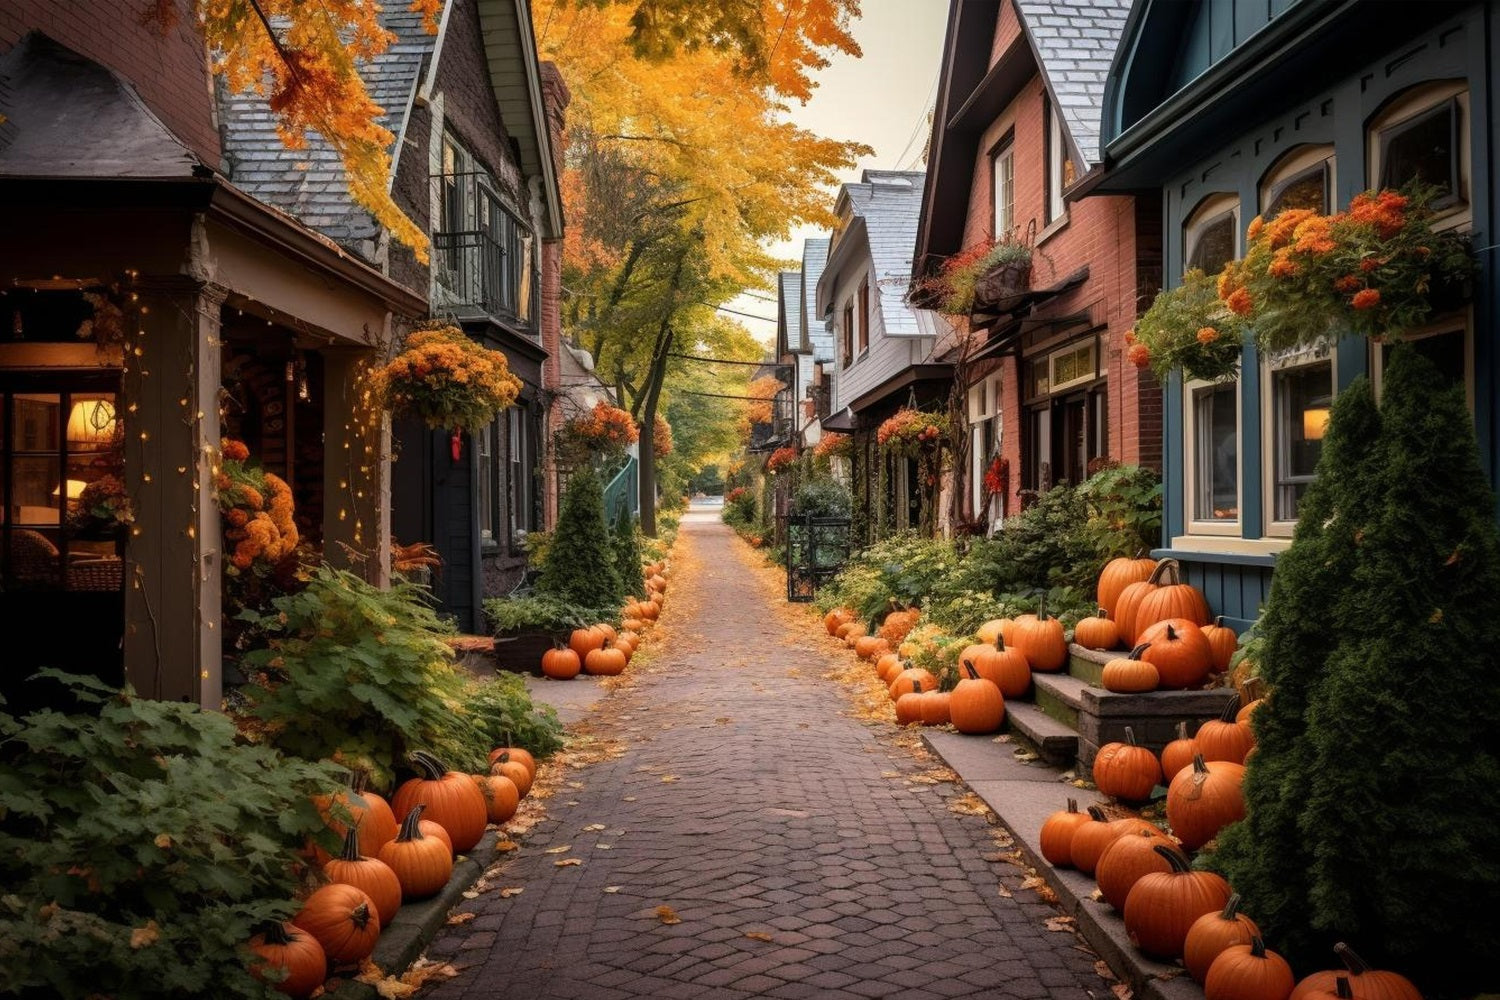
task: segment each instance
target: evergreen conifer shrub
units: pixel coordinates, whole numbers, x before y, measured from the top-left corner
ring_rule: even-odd
[[[616,566],[605,521],[602,490],[597,474],[589,467],[583,467],[571,476],[542,574],[537,584],[537,592],[575,604],[593,607],[618,607],[624,599],[624,590]]]
[[[622,506],[614,526],[612,545],[614,564],[624,590],[628,594],[636,594],[643,586],[643,560],[634,520],[627,507]]]

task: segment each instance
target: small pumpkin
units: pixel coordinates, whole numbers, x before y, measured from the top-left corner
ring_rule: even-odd
[[[1210,671],[1210,650],[1200,628],[1189,620],[1177,618],[1157,622],[1140,633],[1137,641],[1150,646],[1142,655],[1158,669],[1161,687],[1168,689],[1183,689],[1202,685],[1208,678]]]
[[[1187,721],[1179,721],[1177,728],[1177,737],[1163,748],[1160,757],[1163,776],[1168,783],[1184,768],[1191,766],[1193,758],[1199,752],[1196,740],[1187,736]]]
[[[420,818],[425,806],[417,805],[406,815],[397,837],[382,848],[379,856],[395,873],[401,885],[403,900],[426,898],[436,894],[446,885],[453,873],[453,855],[451,850],[442,840],[426,835],[419,827]]]
[[[534,782],[531,770],[519,760],[512,759],[508,751],[495,758],[491,766],[491,774],[507,776],[516,785],[520,798],[525,798],[529,793]]]
[[[1266,700],[1264,697],[1252,700],[1240,707],[1236,714],[1235,721],[1250,726],[1255,713]]]
[[[1188,850],[1195,850],[1216,837],[1222,828],[1245,817],[1245,805],[1241,788],[1244,766],[1222,761],[1206,762],[1200,754],[1195,756],[1191,767],[1184,769],[1170,780],[1166,801],[1166,815],[1174,834]]]
[[[1203,626],[1201,630],[1208,641],[1211,651],[1210,661],[1213,672],[1223,672],[1228,670],[1231,659],[1238,646],[1238,634],[1231,628],[1225,626],[1223,616],[1218,616],[1209,624]]]
[[[895,713],[897,725],[907,725],[921,722],[921,702],[925,692],[918,685],[895,698]]]
[[[1005,711],[1004,700],[998,688],[990,681],[981,677],[970,662],[965,662],[963,666],[968,676],[961,679],[951,692],[949,707],[951,722],[960,733],[969,734],[991,733],[999,729],[1004,719]]]
[[[1119,623],[1119,617],[1116,612],[1119,600],[1126,587],[1131,584],[1148,580],[1156,568],[1156,561],[1144,555],[1144,549],[1133,558],[1119,557],[1110,560],[1101,571],[1096,590],[1096,604],[1104,611],[1104,615]]]
[[[446,829],[456,853],[464,853],[473,848],[483,836],[488,820],[486,807],[482,793],[467,775],[450,770],[432,755],[419,751],[409,756],[419,775],[403,783],[393,798],[393,809],[403,816],[418,804],[427,806],[426,817]]]
[[[1222,951],[1233,945],[1248,944],[1261,933],[1253,920],[1237,911],[1242,898],[1236,893],[1232,893],[1221,911],[1201,915],[1190,928],[1184,944],[1183,959],[1190,976],[1201,985],[1213,961]]]
[[[308,898],[291,922],[317,939],[330,963],[336,966],[356,965],[372,953],[380,933],[381,924],[376,905],[366,891],[351,885],[334,883],[317,888]]]
[[[356,831],[350,830],[346,836],[342,854],[324,864],[323,869],[330,882],[353,886],[365,892],[373,902],[382,927],[389,925],[401,904],[401,887],[393,871],[383,862],[376,858],[361,855]]]
[[[491,766],[503,757],[521,764],[526,768],[530,776],[534,779],[537,771],[537,761],[530,751],[518,746],[504,746],[492,749],[488,755],[488,760]],[[506,734],[508,739],[510,734]]]
[[[615,648],[597,648],[589,651],[584,659],[583,668],[585,673],[596,676],[617,676],[623,673],[627,662],[624,652]]]
[[[249,970],[258,979],[266,979],[265,972],[269,970],[283,970],[284,977],[272,987],[296,1000],[304,1000],[323,985],[327,975],[328,961],[323,948],[313,936],[289,922],[268,922],[262,932],[251,938],[249,947],[258,957]]]
[[[1109,660],[1103,668],[1101,682],[1106,690],[1119,693],[1140,693],[1154,690],[1159,686],[1160,678],[1157,667],[1141,657],[1150,644],[1142,643],[1134,648],[1128,656]]]
[[[968,646],[960,656],[960,663],[970,659],[980,675],[995,684],[1004,698],[1017,698],[1022,696],[1030,689],[1032,682],[1031,668],[1026,658],[1019,651],[1005,646],[1002,638],[997,637],[994,643]]]
[[[1200,726],[1196,738],[1201,754],[1206,761],[1227,761],[1243,765],[1246,756],[1255,744],[1255,738],[1249,724],[1236,721],[1238,702],[1237,696],[1227,702],[1220,718],[1207,721]]]
[[[887,640],[877,635],[865,635],[857,638],[854,645],[855,653],[859,658],[867,660],[874,660],[880,655],[889,651],[890,646]]]
[[[1345,971],[1321,971],[1312,973],[1299,982],[1291,994],[1294,1000],[1312,1000],[1316,992],[1336,991],[1336,979],[1347,978],[1351,994],[1358,1000],[1422,1000],[1422,994],[1410,980],[1396,972],[1372,969],[1347,943],[1341,942],[1334,945],[1334,950],[1346,967]]]
[[[1146,955],[1169,961],[1183,956],[1188,932],[1200,917],[1217,913],[1225,906],[1230,896],[1230,889],[1223,877],[1213,872],[1191,870],[1186,857],[1174,848],[1158,844],[1154,850],[1172,866],[1168,872],[1147,874],[1138,880],[1128,893],[1123,913],[1125,928],[1132,942]]]
[[[544,676],[555,679],[566,680],[576,677],[581,672],[582,662],[578,653],[570,647],[560,645],[542,654],[541,667]]]
[[[1155,755],[1148,749],[1137,745],[1132,727],[1125,727],[1125,742],[1111,742],[1100,749],[1093,762],[1092,771],[1095,785],[1105,794],[1129,801],[1140,801],[1149,797],[1153,788],[1162,781],[1161,768]]]
[[[1262,939],[1256,935],[1249,944],[1231,945],[1217,956],[1207,972],[1203,985],[1205,1000],[1288,1000],[1294,988],[1295,980],[1289,964],[1278,954],[1266,948]]]
[[[919,705],[920,717],[919,721],[924,725],[945,725],[951,723],[951,692],[945,692],[934,688],[919,695],[920,701]]]
[[[1096,650],[1108,650],[1117,648],[1120,644],[1119,624],[1109,619],[1107,610],[1101,606],[1096,615],[1080,619],[1074,627],[1074,642],[1083,647]]]
[[[893,701],[901,695],[916,688],[924,691],[938,688],[937,678],[924,668],[909,667],[904,669],[894,678],[889,687],[889,694]]]
[[[876,660],[876,673],[887,686],[903,668],[900,654],[896,652],[887,652]]]
[[[1118,911],[1123,911],[1131,891],[1139,879],[1154,872],[1164,873],[1173,870],[1172,863],[1154,849],[1158,846],[1168,846],[1176,850],[1159,830],[1138,828],[1118,837],[1105,849],[1099,859],[1095,872],[1099,888],[1105,900]]]
[[[1067,646],[1061,621],[1046,614],[1045,595],[1040,595],[1036,617],[1018,619],[1012,636],[1004,639],[1007,645],[1015,647],[1025,658],[1033,671],[1046,672],[1058,671],[1066,664],[1068,655]]]
[[[1070,867],[1072,863],[1072,841],[1079,828],[1093,821],[1089,815],[1078,810],[1076,799],[1069,797],[1066,810],[1053,813],[1043,822],[1039,836],[1041,851],[1045,859],[1057,867]]]
[[[592,650],[600,648],[604,645],[606,638],[605,634],[596,627],[591,626],[574,630],[570,635],[568,646],[577,654],[581,661]]]
[[[514,816],[520,800],[520,793],[514,782],[505,774],[471,775],[485,798],[488,821],[493,824],[504,823]]]
[[[338,835],[343,836],[350,828],[336,814],[341,806],[347,812],[359,834],[361,854],[372,856],[377,854],[381,846],[395,837],[398,825],[391,807],[383,797],[365,788],[367,773],[355,769],[349,773],[349,788],[331,797],[319,796],[314,799],[314,803],[330,828]],[[325,862],[332,856],[315,844],[314,852],[319,862]]]
[[[864,634],[866,630],[864,623],[857,619],[851,618],[838,626],[834,632],[835,637],[845,641],[851,632],[857,632],[860,634]]]
[[[1099,806],[1093,805],[1086,810],[1090,821],[1078,825],[1069,843],[1069,859],[1072,866],[1085,875],[1094,875],[1099,858],[1110,843],[1124,832],[1123,828],[1115,825],[1116,821],[1110,820]]]

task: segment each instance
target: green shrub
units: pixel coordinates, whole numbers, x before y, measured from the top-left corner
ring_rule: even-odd
[[[756,501],[755,492],[748,487],[740,486],[733,489],[726,494],[721,516],[724,522],[733,526],[748,526],[753,523],[755,517]]]
[[[638,595],[644,583],[642,554],[636,525],[627,507],[622,506],[615,522],[612,538],[612,554],[616,571],[627,595]]]
[[[1005,520],[999,533],[994,538],[975,541],[953,585],[955,590],[987,591],[997,593],[1067,586],[1087,590],[1095,581],[1104,562],[1088,529],[1089,513],[1087,502],[1080,490],[1064,483],[1038,496],[1029,508]]]
[[[604,516],[603,497],[598,477],[591,467],[586,466],[573,474],[569,482],[542,574],[536,588],[539,594],[555,597],[572,604],[589,607],[618,607],[626,594],[613,562]]]
[[[522,544],[525,554],[528,568],[540,570],[544,566],[553,539],[552,532],[538,531],[530,531],[525,534]]]
[[[310,799],[341,787],[341,769],[288,759],[269,747],[240,745],[229,718],[191,705],[148,700],[88,678],[43,671],[67,687],[80,708],[68,713],[44,709],[18,718],[0,708],[0,878],[0,991],[25,997],[74,998],[268,998],[281,996],[249,975],[243,946],[263,921],[290,918],[298,879],[293,853],[325,827]]]
[[[534,595],[525,597],[491,598],[484,602],[485,615],[491,630],[495,634],[523,631],[565,632],[603,622],[618,626],[620,619],[618,608],[598,608],[576,605],[551,596]]]
[[[931,594],[939,580],[952,573],[959,560],[952,544],[946,540],[925,538],[911,532],[902,532],[884,539],[868,547],[853,557],[831,587],[825,593],[830,604],[850,606],[867,622],[876,623],[895,606],[905,606],[921,602]]]
[[[463,709],[483,736],[485,750],[508,745],[520,746],[539,758],[550,754],[561,748],[563,741],[562,726],[552,706],[535,704],[523,678],[519,674],[503,673],[491,678],[469,682],[463,698]],[[482,774],[484,758],[471,758],[464,760],[465,769]],[[455,761],[446,761],[453,767],[460,766]]]
[[[850,516],[852,502],[849,490],[842,484],[830,478],[818,478],[804,482],[793,496],[791,510],[792,516],[811,516],[817,518],[846,518]]]
[[[269,647],[250,652],[244,660],[252,681],[241,689],[246,715],[262,724],[265,739],[287,753],[310,760],[334,758],[350,766],[365,764],[384,785],[413,749],[481,747],[483,737],[457,709],[465,683],[446,640],[451,631],[422,599],[423,590],[410,582],[395,581],[387,591],[376,588],[354,574],[325,566],[319,569],[304,591],[274,600],[271,612],[246,614],[269,638]]]
[[[1112,465],[1097,472],[1078,487],[1078,491],[1084,502],[1087,513],[1084,529],[1101,563],[1117,556],[1135,556],[1141,551],[1157,547],[1161,541],[1163,487],[1159,476],[1151,470],[1137,466]]]

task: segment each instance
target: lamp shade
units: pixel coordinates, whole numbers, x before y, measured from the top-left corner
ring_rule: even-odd
[[[1307,441],[1317,441],[1323,439],[1330,416],[1330,408],[1325,407],[1310,407],[1304,410],[1302,415],[1303,423],[1303,438]]]
[[[72,445],[95,446],[107,445],[112,442],[115,430],[116,413],[112,401],[100,398],[73,402],[66,428],[66,440]]]

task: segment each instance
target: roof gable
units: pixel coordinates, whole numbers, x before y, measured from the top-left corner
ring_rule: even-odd
[[[1100,122],[1105,85],[1131,4],[1130,0],[1014,0],[1054,103],[1083,162],[1081,173],[1100,160]]]
[[[777,312],[778,338],[778,355],[802,350],[804,346],[801,337],[800,318],[802,314],[801,289],[802,274],[796,271],[780,271],[778,275],[778,308]]]
[[[817,285],[828,261],[830,240],[825,237],[806,239],[803,246],[801,294],[802,301],[801,338],[804,348],[812,351],[815,361],[831,361],[834,357],[834,340],[826,322],[817,309]]]
[[[843,274],[852,264],[868,258],[873,275],[874,303],[879,308],[887,335],[921,336],[931,332],[919,322],[917,312],[905,301],[923,198],[925,173],[918,171],[889,171],[864,170],[861,183],[843,185],[838,200],[840,217],[845,221],[833,245],[827,266],[818,281],[818,303],[829,303]]]

